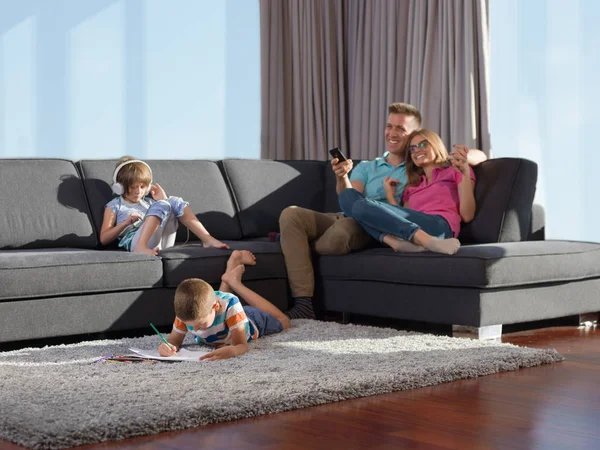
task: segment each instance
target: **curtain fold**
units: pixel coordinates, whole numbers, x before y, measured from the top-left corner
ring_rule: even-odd
[[[372,159],[384,152],[383,129],[387,115],[387,104],[397,101],[410,103],[422,110],[423,126],[438,132],[448,147],[459,143],[488,152],[490,147],[489,120],[489,35],[488,0],[260,0],[261,24],[261,93],[262,107],[261,156],[268,159],[328,159],[327,149],[337,146],[353,159]]]

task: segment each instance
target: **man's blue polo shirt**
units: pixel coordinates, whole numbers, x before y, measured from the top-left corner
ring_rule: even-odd
[[[396,186],[396,199],[400,205],[402,204],[401,200],[403,192],[407,182],[405,164],[404,162],[395,167],[387,163],[386,159],[390,152],[385,152],[383,156],[370,161],[363,161],[356,165],[350,175],[350,181],[359,181],[363,183],[365,187],[364,194],[367,198],[385,202],[387,201],[383,183],[385,177],[389,176],[400,181],[400,184]]]

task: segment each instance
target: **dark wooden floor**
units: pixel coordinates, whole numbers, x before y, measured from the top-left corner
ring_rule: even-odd
[[[573,325],[504,334],[503,341],[518,345],[545,348],[555,348],[567,358],[564,362],[425,388],[359,399],[189,430],[82,447],[88,450],[112,448],[125,449],[308,449],[366,448],[373,449],[408,448],[419,449],[600,449],[600,329],[579,329]],[[0,448],[15,450],[21,447],[0,440]]]

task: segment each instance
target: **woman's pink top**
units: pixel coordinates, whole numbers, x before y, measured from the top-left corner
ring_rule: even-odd
[[[431,182],[428,184],[425,174],[421,178],[421,182],[416,186],[410,186],[405,189],[402,198],[403,204],[408,208],[428,214],[442,216],[448,223],[455,237],[459,235],[461,222],[458,189],[458,184],[462,179],[462,173],[452,167],[438,167],[433,169]],[[475,176],[473,170],[469,167],[471,180],[475,180]]]

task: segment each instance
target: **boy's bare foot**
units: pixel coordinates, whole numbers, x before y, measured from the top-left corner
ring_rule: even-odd
[[[241,264],[233,268],[232,268],[222,275],[221,280],[226,283],[233,288],[241,283],[242,277],[245,270],[245,265]]]
[[[158,247],[151,249],[144,246],[136,245],[136,246],[133,252],[136,253],[142,253],[151,255],[156,256],[158,255]]]
[[[202,240],[203,244],[203,247],[209,247],[221,249],[229,249],[229,246],[226,244],[211,236],[209,236],[209,237]]]
[[[247,250],[234,250],[231,255],[227,262],[227,266],[226,271],[230,270],[241,264],[246,265],[256,265],[256,259],[255,255],[251,252]]]

